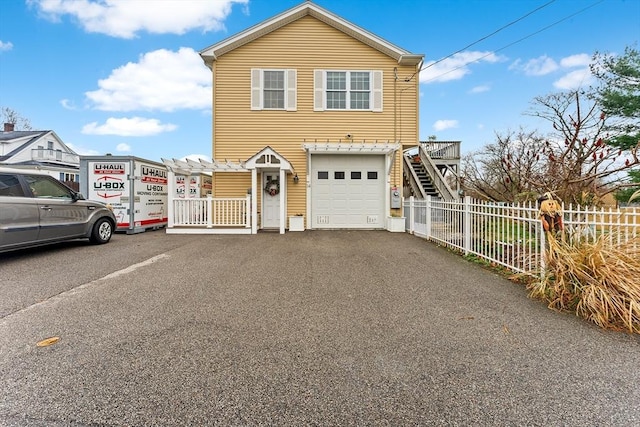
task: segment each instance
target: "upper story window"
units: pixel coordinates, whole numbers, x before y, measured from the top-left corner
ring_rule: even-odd
[[[251,69],[251,110],[279,110],[296,111],[296,70],[260,69]]]
[[[369,110],[371,89],[370,84],[370,72],[329,71],[326,72],[326,109],[333,109]]]
[[[314,70],[314,107],[314,111],[333,110],[355,110],[381,112],[383,104],[382,95],[382,71],[342,71]]]

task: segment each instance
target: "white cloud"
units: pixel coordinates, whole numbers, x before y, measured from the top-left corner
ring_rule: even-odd
[[[444,130],[458,127],[459,122],[456,120],[437,120],[433,125],[433,129],[437,131],[442,131]]]
[[[175,130],[178,126],[171,124],[162,124],[156,119],[147,119],[139,117],[131,118],[108,118],[105,124],[99,126],[97,122],[89,123],[82,128],[82,134],[101,135],[111,135],[135,137],[155,135]]]
[[[159,34],[183,34],[192,30],[198,30],[203,32],[224,30],[224,21],[231,12],[234,3],[247,5],[249,0],[218,0],[214,1],[192,0],[67,0],[27,0],[29,5],[34,6],[42,16],[56,22],[66,15],[70,16],[76,21],[88,32],[106,34],[113,37],[128,38],[136,37],[137,33],[142,31]]]
[[[13,48],[13,44],[10,42],[3,42],[1,39],[0,42],[0,51],[8,51],[12,49]]]
[[[571,72],[565,75],[553,83],[554,87],[563,90],[574,90],[588,85],[595,81],[589,69],[590,68],[583,68]]]
[[[510,69],[518,70],[529,76],[542,76],[556,71],[559,67],[557,63],[551,58],[545,55],[532,59],[523,64],[520,59],[514,61],[509,68]]]
[[[470,65],[474,63],[484,62],[493,63],[499,62],[505,59],[492,52],[470,51],[455,54],[451,57],[437,63],[431,61],[424,64],[423,69],[420,73],[420,83],[427,83],[443,82],[460,79],[471,72]]]
[[[481,85],[479,86],[473,87],[470,91],[470,93],[474,94],[486,92],[490,90],[490,86],[488,85]]]
[[[575,54],[577,55],[572,55],[561,59],[560,64],[563,68],[585,67],[589,65],[591,61],[591,57],[586,54]]]
[[[143,54],[137,63],[128,63],[112,71],[110,76],[97,82],[100,89],[84,93],[96,109],[107,111],[157,110],[170,112],[179,109],[211,109],[212,85],[211,72],[204,64],[199,54],[190,48],[180,48],[178,52],[162,49]]]
[[[123,143],[121,143],[116,146],[116,151],[121,152],[129,152],[131,151],[131,147],[129,144]]]
[[[61,106],[66,109],[69,110],[75,110],[77,109],[73,103],[73,102],[67,99],[62,99],[60,102]]]

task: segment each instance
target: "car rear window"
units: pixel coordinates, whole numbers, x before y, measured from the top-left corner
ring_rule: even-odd
[[[0,197],[4,196],[9,197],[24,197],[25,195],[22,187],[19,181],[15,175],[5,174],[0,174]]]

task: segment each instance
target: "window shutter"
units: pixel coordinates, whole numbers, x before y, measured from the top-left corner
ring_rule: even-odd
[[[326,105],[325,98],[326,96],[324,86],[325,76],[325,72],[322,70],[314,70],[314,111],[324,111],[325,103]]]
[[[296,97],[297,83],[297,73],[295,69],[290,69],[285,71],[286,91],[286,103],[285,107],[287,111],[297,111],[297,101]]]
[[[262,110],[262,69],[251,69],[251,110]]]
[[[372,71],[372,83],[373,81],[372,90],[372,111],[377,112],[383,112],[383,71]]]

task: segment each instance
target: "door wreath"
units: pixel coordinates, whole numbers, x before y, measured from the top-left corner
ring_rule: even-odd
[[[273,180],[268,180],[264,189],[269,195],[274,196],[278,194],[279,194],[280,190],[279,180],[271,179]]]

